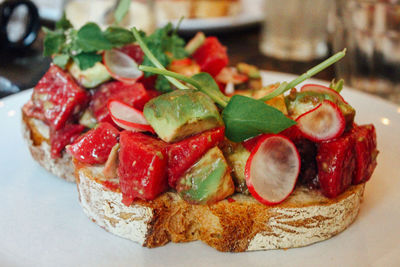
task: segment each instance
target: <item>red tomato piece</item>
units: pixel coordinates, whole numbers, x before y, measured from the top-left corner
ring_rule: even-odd
[[[155,86],[156,81],[157,77],[157,75],[153,75],[148,77],[146,77],[143,75],[142,77],[138,79],[138,83],[139,82],[143,85],[145,89],[149,91],[157,92],[159,95],[158,91],[156,91]]]
[[[90,104],[90,108],[96,118],[100,122],[108,122],[113,124],[112,120],[107,107],[107,103],[111,100],[117,100],[125,103],[137,109],[142,110],[145,104],[152,98],[145,89],[141,83],[129,84],[124,83],[117,81],[113,81],[102,85],[98,89],[93,96]]]
[[[377,161],[376,161],[378,153],[377,147],[375,127],[371,124],[370,125],[356,126],[352,129],[352,134],[355,140],[356,165],[357,165],[354,178],[353,179],[353,184],[358,184],[363,182],[367,182],[370,178],[374,170],[377,165]]]
[[[173,144],[168,147],[168,182],[171,187],[175,188],[178,179],[196,162],[205,154],[208,150],[224,140],[224,127],[219,127],[188,138],[181,141]]]
[[[76,159],[80,162],[88,164],[102,164],[106,162],[111,151],[114,145],[116,145],[118,141],[119,131],[113,126],[109,123],[105,122],[104,123],[100,123],[97,127],[89,131],[83,135],[78,138],[72,145],[67,148],[67,151]]]
[[[135,133],[128,131],[122,131],[120,137],[120,145],[118,174],[120,179],[120,185],[123,198],[122,202],[128,206],[137,198],[145,200],[152,200],[167,189],[167,174],[166,170],[167,164],[167,159],[166,148],[167,144],[162,141],[140,133]]]
[[[63,128],[61,129],[51,133],[50,139],[51,147],[51,154],[52,158],[57,158],[61,157],[61,153],[66,146],[74,142],[80,135],[85,128],[83,125],[75,124],[68,124]]]
[[[207,37],[204,42],[203,45],[198,48],[193,55],[193,57],[200,66],[202,72],[207,72],[213,76],[218,75],[223,68],[227,66],[229,61],[228,58],[227,51],[226,47],[222,46],[216,37]]]
[[[126,45],[118,50],[126,54],[136,61],[135,62],[139,65],[143,62],[144,56],[144,54],[142,50],[139,45],[133,44],[128,44],[130,45]]]
[[[356,167],[356,159],[354,151],[355,141],[353,137],[350,133],[347,133],[342,136],[334,140],[321,143],[316,157],[318,169],[318,177],[322,193],[327,197],[334,198],[346,190],[352,183]]]
[[[86,106],[89,101],[89,94],[81,87],[77,84],[70,74],[64,71],[55,65],[51,65],[49,69],[35,87],[32,96],[32,107],[36,112],[39,111],[44,115],[38,119],[43,119],[52,129],[57,130],[63,128],[66,122],[82,111]]]

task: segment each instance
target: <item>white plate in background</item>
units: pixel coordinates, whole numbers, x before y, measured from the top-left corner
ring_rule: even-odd
[[[398,266],[400,262],[400,167],[400,108],[378,98],[345,88],[343,94],[345,98],[357,110],[356,121],[361,124],[373,123],[377,128],[379,154],[377,168],[371,180],[366,186],[365,197],[358,218],[347,230],[331,239],[306,247],[286,250],[263,251],[244,253],[222,253],[200,242],[167,245],[159,248],[149,249],[106,232],[88,219],[79,206],[76,186],[55,177],[44,170],[32,159],[22,138],[20,123],[21,117],[20,109],[30,96],[30,90],[0,100],[0,120],[1,124],[0,157],[0,266],[242,266]],[[291,80],[294,76],[288,74],[265,72],[264,77],[267,83],[279,81]]]

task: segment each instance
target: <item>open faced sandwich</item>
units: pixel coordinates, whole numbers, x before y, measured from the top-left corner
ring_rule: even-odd
[[[374,125],[358,125],[354,123],[355,111],[340,94],[343,84],[333,82],[329,87],[313,84],[306,84],[297,90],[295,86],[345,55],[340,52],[291,82],[276,83],[263,88],[259,69],[244,63],[229,68],[226,50],[215,37],[206,37],[201,32],[186,44],[169,24],[147,36],[135,29],[129,30],[113,26],[104,31],[92,22],[75,31],[64,17],[55,31],[46,30],[45,54],[53,56],[53,64],[34,89],[31,100],[23,107],[23,120],[25,135],[34,158],[49,171],[70,181],[76,180],[81,206],[91,220],[111,233],[137,242],[146,247],[158,247],[170,242],[184,242],[200,240],[221,251],[237,252],[268,249],[300,247],[330,238],[347,228],[355,219],[359,211],[365,184],[370,178],[376,165],[377,149]]]

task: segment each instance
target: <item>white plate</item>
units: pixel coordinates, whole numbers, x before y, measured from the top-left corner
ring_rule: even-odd
[[[49,174],[33,161],[22,138],[20,126],[21,108],[32,92],[28,91],[3,99],[0,103],[1,138],[0,145],[0,266],[170,266],[264,266],[268,265],[289,266],[397,266],[400,262],[400,173],[399,169],[400,155],[400,108],[377,98],[351,90],[344,90],[343,95],[357,110],[357,123],[374,123],[377,129],[379,151],[378,166],[371,180],[367,185],[362,209],[355,223],[342,233],[329,240],[302,248],[285,250],[265,251],[235,254],[231,253],[221,253],[200,242],[177,244],[168,244],[164,247],[152,249],[143,248],[137,244],[110,234],[91,222],[80,209],[75,185],[63,181]],[[293,79],[291,75],[268,72],[264,75],[268,83]]]

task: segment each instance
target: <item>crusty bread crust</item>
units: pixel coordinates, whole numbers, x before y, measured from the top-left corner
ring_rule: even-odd
[[[22,128],[23,136],[27,143],[32,156],[40,165],[48,171],[56,176],[61,178],[69,182],[75,182],[74,167],[72,162],[72,158],[68,153],[63,152],[62,157],[55,159],[51,157],[50,150],[49,140],[45,137],[40,134],[35,127],[31,121],[32,119],[28,117],[23,113],[22,118]]]
[[[174,192],[167,192],[152,201],[136,201],[128,207],[121,203],[122,194],[116,190],[111,190],[105,187],[99,181],[102,175],[102,167],[82,167],[77,164],[76,173],[78,191],[81,205],[84,211],[91,220],[106,230],[118,236],[132,240],[146,247],[156,247],[164,245],[169,242],[185,242],[200,240],[220,251],[237,252],[299,247],[325,240],[343,231],[354,221],[358,214],[364,190],[364,184],[350,187],[346,192],[334,199],[329,199],[323,196],[319,191],[298,187],[286,201],[276,206],[266,206],[257,202],[254,198],[240,194],[236,194],[229,200],[224,200],[212,205],[192,205],[185,202]]]

